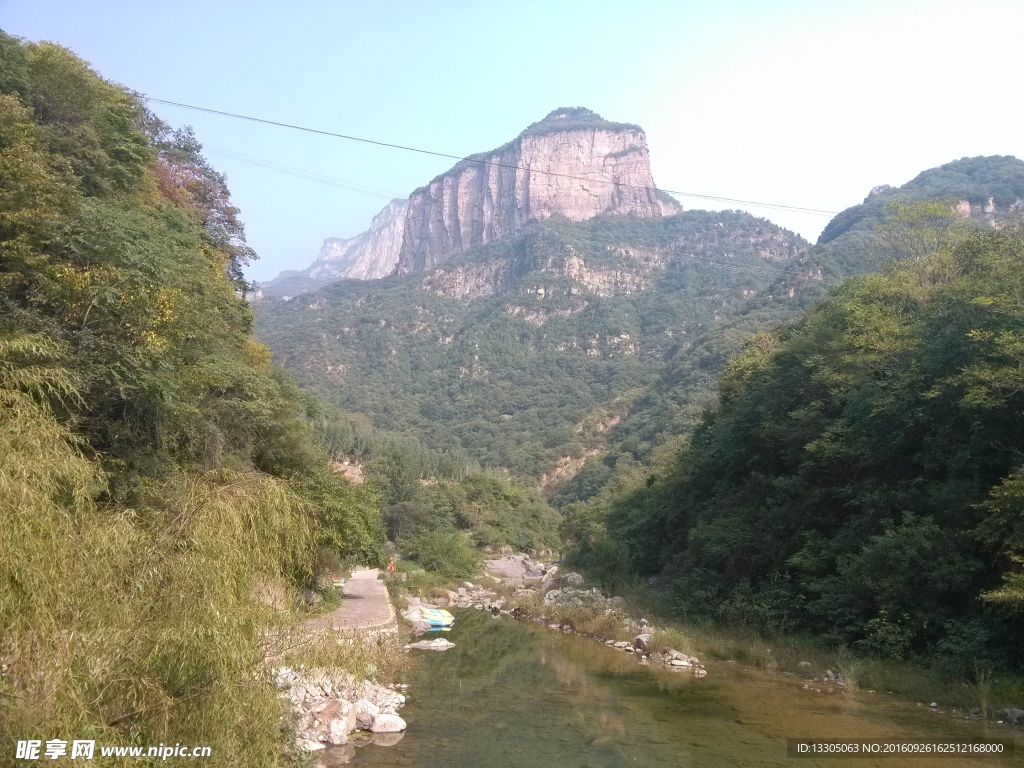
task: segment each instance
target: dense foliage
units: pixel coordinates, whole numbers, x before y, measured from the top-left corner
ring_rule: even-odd
[[[382,507],[389,540],[398,544],[406,555],[406,543],[426,532],[462,533],[462,539],[431,539],[435,544],[444,541],[455,542],[454,550],[462,550],[464,541],[480,547],[513,546],[522,551],[556,546],[560,518],[536,489],[527,487],[503,474],[482,472],[478,465],[461,455],[430,450],[416,439],[376,428],[362,415],[323,407],[313,420],[318,436],[336,462],[349,462],[367,477]]]
[[[812,305],[844,276],[877,270],[889,259],[924,255],[947,245],[964,232],[1013,221],[1020,208],[1012,196],[1024,197],[1024,162],[1011,157],[966,158],[922,173],[900,188],[881,188],[863,202],[835,216],[816,245],[801,258],[802,275],[820,275],[821,281],[802,281],[787,275],[772,282],[765,293],[778,298],[792,290],[800,308]],[[652,472],[639,465],[659,462],[656,452],[664,455],[683,442],[700,422],[702,411],[716,406],[718,394],[717,379],[727,361],[742,350],[745,339],[755,333],[771,329],[788,315],[756,310],[757,302],[750,302],[751,309],[728,322],[716,324],[691,347],[676,352],[631,405],[628,415],[609,437],[606,451],[589,459],[572,481],[560,488],[555,499],[559,506],[604,492],[604,496]],[[972,204],[970,217],[962,210],[960,200]],[[622,477],[607,487],[617,474]]]
[[[804,286],[818,284],[798,257],[804,243],[793,235],[748,214],[691,212],[655,220],[611,215],[576,224],[559,218],[531,225],[519,236],[478,248],[428,274],[366,282],[346,280],[289,301],[257,301],[258,334],[305,387],[346,410],[364,413],[376,427],[421,441],[434,450],[536,481],[568,457],[578,459],[602,446],[610,428],[628,410],[631,401],[670,363],[674,376],[691,382],[683,394],[670,396],[659,425],[632,431],[637,452],[649,450],[662,429],[686,430],[698,422],[701,409],[713,402],[716,373],[747,334],[791,316],[808,300]]]
[[[604,560],[595,547],[607,538],[625,545],[623,556],[635,572],[668,578],[682,614],[756,625],[768,631],[802,629],[888,657],[935,655],[962,673],[974,666],[1020,669],[1024,602],[1019,565],[1024,546],[1021,469],[1024,452],[1024,303],[1024,236],[1009,227],[998,233],[963,229],[935,239],[937,249],[888,264],[881,274],[850,279],[796,325],[754,336],[729,365],[721,381],[721,405],[709,413],[680,458],[596,504],[571,508],[566,529],[584,559]]]
[[[207,165],[190,131],[172,131],[153,117],[131,93],[100,78],[68,50],[52,44],[28,44],[0,33],[0,671],[0,732],[6,745],[17,739],[95,738],[105,745],[187,743],[211,745],[215,765],[277,765],[286,759],[281,704],[263,666],[263,630],[272,616],[258,596],[268,588],[285,593],[313,583],[319,550],[379,562],[384,556],[384,525],[374,498],[333,474],[312,422],[321,407],[302,394],[251,335],[253,322],[240,269],[252,255],[222,177]]]

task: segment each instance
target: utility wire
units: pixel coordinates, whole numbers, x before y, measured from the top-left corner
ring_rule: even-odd
[[[677,262],[680,266],[698,266],[702,264],[710,264],[721,267],[728,272],[749,274],[763,279],[788,278],[802,278],[828,285],[838,284],[843,278],[809,276],[794,270],[795,264],[775,265],[767,262],[763,264],[740,264],[728,258],[703,254],[692,254],[690,259]],[[398,193],[367,186],[302,169],[276,163],[240,153],[204,144],[204,150],[236,159],[261,167],[370,195],[390,199],[402,196]]]
[[[146,96],[142,96],[147,101],[205,113],[300,131],[378,146],[449,159],[518,170],[536,174],[593,182],[603,182],[595,178],[527,168],[515,165],[461,156],[393,143],[385,142],[244,115]],[[700,194],[662,188],[661,191],[680,196],[722,202],[737,203],[745,205],[817,215],[833,216],[839,212],[812,208]],[[635,185],[619,185],[642,189],[649,189]]]
[[[204,151],[210,152],[228,157],[256,166],[298,177],[390,200],[405,197],[400,193],[381,189],[291,166],[281,164],[244,154],[204,144]]]

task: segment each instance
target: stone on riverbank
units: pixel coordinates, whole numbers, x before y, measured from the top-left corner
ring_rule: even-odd
[[[433,640],[425,640],[405,645],[405,649],[418,649],[444,651],[456,645],[442,638],[437,638]]]
[[[397,733],[405,730],[407,726],[406,722],[398,715],[382,713],[374,716],[370,730],[374,733]]]
[[[295,669],[281,667],[275,670],[275,682],[282,691],[281,696],[288,699],[297,718],[296,746],[303,751],[310,752],[324,749],[324,742],[336,746],[346,745],[350,734],[357,729],[370,730],[378,712],[394,716],[396,711],[405,704],[405,696],[397,691],[366,681],[357,682],[351,674],[333,672],[321,669]],[[360,712],[374,712],[370,719],[360,719]]]
[[[356,713],[356,719],[357,727],[361,730],[370,730],[374,719],[380,712],[380,707],[374,703],[366,699],[361,699],[356,701],[353,707]]]
[[[1006,708],[998,712],[1006,722],[1017,725],[1024,725],[1024,710],[1015,708]]]
[[[568,572],[560,577],[560,580],[565,584],[571,587],[575,587],[579,588],[584,586],[585,582],[583,577],[579,574],[575,572]]]
[[[543,595],[543,605],[552,607],[555,617],[540,615],[532,616],[529,609],[513,604],[509,614],[515,618],[530,618],[552,629],[568,633],[574,632],[573,624],[550,620],[557,617],[561,608],[595,610],[620,623],[623,630],[632,634],[634,642],[607,640],[588,634],[594,640],[635,655],[641,663],[654,663],[678,671],[687,671],[698,677],[707,676],[707,671],[696,657],[689,657],[676,651],[661,653],[654,651],[655,629],[647,619],[631,620],[625,614],[626,600],[620,596],[607,597],[598,588],[584,589],[584,578],[576,572],[560,573],[558,563],[545,564],[533,562],[529,555],[520,554],[485,561],[486,566],[498,579],[515,588],[515,597],[533,597],[538,590],[525,588],[526,576],[533,578],[537,572],[544,573],[539,592]]]

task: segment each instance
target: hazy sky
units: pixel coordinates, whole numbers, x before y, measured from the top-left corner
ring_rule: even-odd
[[[61,42],[87,60],[105,77],[151,96],[459,155],[497,147],[558,106],[586,106],[613,120],[639,123],[647,131],[655,180],[662,188],[837,211],[859,201],[878,183],[903,184],[922,170],[965,156],[1000,153],[1024,157],[1024,109],[1019,94],[1023,58],[1024,2],[781,1],[702,2],[525,2],[270,2],[67,0],[0,0],[0,27],[12,35]],[[316,256],[323,238],[351,236],[363,230],[391,193],[402,197],[451,165],[451,161],[314,136],[156,105],[155,111],[173,125],[192,124],[214,165],[225,173],[259,259],[249,277],[266,280],[287,268],[306,267]],[[379,195],[319,183],[245,162],[221,149],[375,188]],[[828,217],[747,208],[815,240]],[[732,207],[682,197],[686,208]]]

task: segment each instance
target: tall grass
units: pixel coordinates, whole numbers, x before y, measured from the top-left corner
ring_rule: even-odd
[[[357,680],[368,680],[381,684],[401,679],[408,667],[409,657],[403,650],[403,642],[395,632],[361,631],[342,633],[326,628],[308,629],[299,625],[275,632],[274,644],[279,648],[273,659],[275,664],[282,664],[295,668],[341,669],[350,674]]]
[[[142,489],[132,509],[101,503],[104,474],[48,403],[74,399],[74,379],[59,364],[60,348],[35,336],[0,339],[0,664],[0,743],[10,746],[16,739],[94,739],[103,744],[197,743],[213,747],[209,765],[273,766],[291,759],[282,750],[281,704],[264,665],[260,633],[268,612],[257,598],[258,584],[268,579],[297,583],[308,576],[307,554],[313,551],[307,512],[285,482],[254,472],[171,476]],[[14,758],[5,745],[0,762]]]

